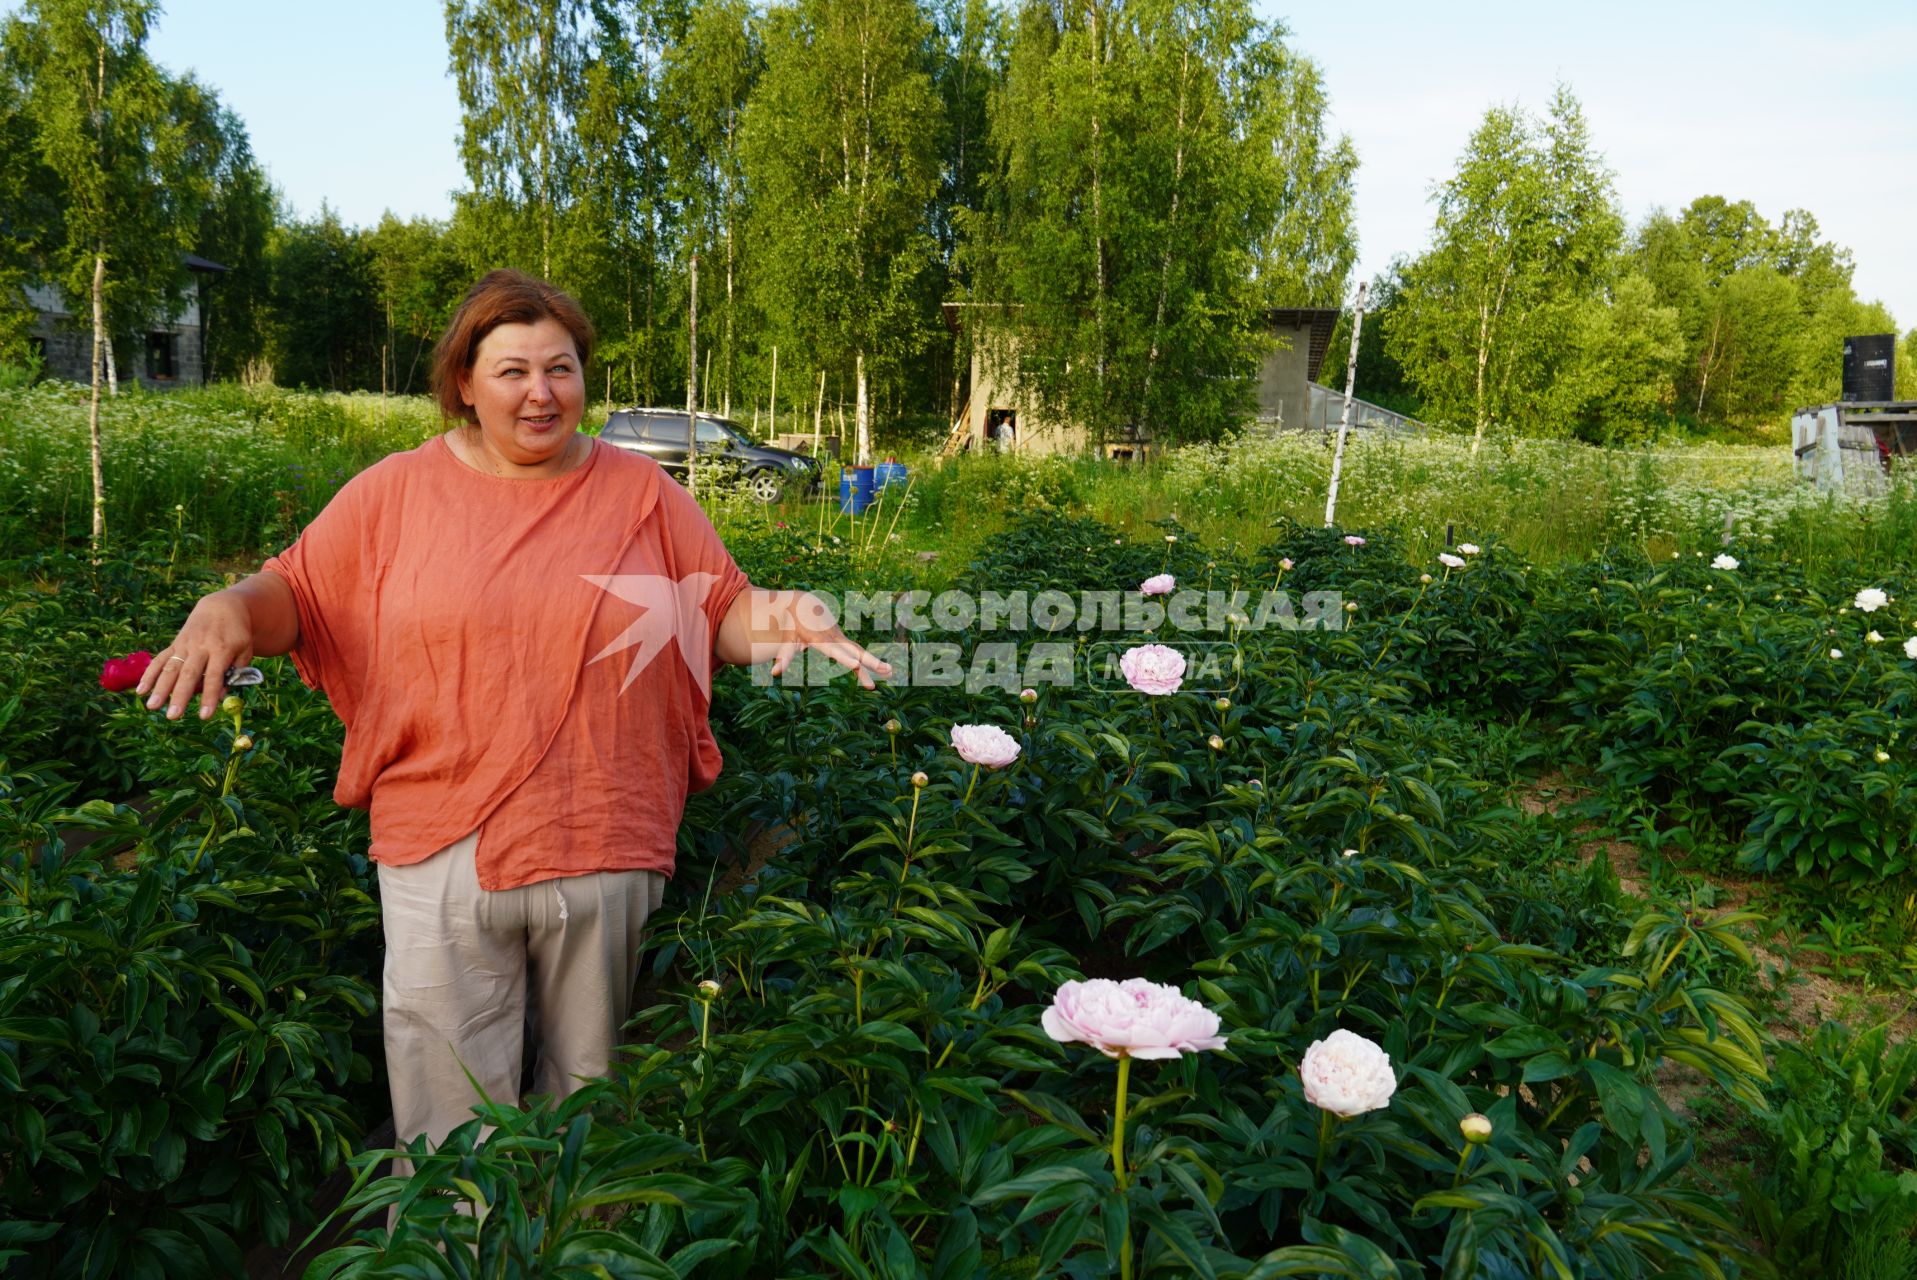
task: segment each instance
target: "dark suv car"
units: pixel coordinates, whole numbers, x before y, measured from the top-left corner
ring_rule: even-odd
[[[702,473],[708,462],[719,462],[736,473],[751,494],[765,503],[777,500],[790,484],[809,490],[818,485],[823,469],[815,460],[792,451],[755,442],[732,421],[713,415],[698,415],[698,444]],[[688,456],[689,418],[684,410],[633,408],[611,412],[599,438],[620,448],[646,454],[682,480]]]

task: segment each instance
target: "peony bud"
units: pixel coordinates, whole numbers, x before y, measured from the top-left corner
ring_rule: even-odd
[[[1279,559],[1279,564],[1280,570],[1289,571],[1294,568],[1294,563],[1289,557]]]
[[[1473,1112],[1462,1118],[1459,1124],[1460,1131],[1466,1142],[1476,1146],[1488,1142],[1493,1135],[1494,1129],[1492,1122],[1484,1114]]]
[[[1221,713],[1229,710],[1233,704],[1228,698],[1220,697],[1214,701],[1214,708]]]
[[[1225,743],[1221,736],[1214,734],[1208,737],[1207,742],[1209,747],[1214,751],[1221,751],[1225,748]]]
[[[1428,573],[1421,573],[1419,580],[1422,585],[1429,585],[1433,580],[1432,576]]]
[[[883,727],[888,734],[895,736],[901,732],[902,728],[900,722],[895,718],[886,720]]]
[[[1022,689],[1019,695],[1019,700],[1023,703],[1029,705],[1035,703],[1038,699],[1038,694],[1036,690],[1030,687]]]
[[[228,694],[222,701],[220,705],[220,711],[224,714],[231,716],[240,714],[244,705],[242,700],[238,695]]]
[[[1877,763],[1886,763],[1890,760],[1890,756],[1888,752],[1880,748],[1875,751],[1874,758]]]
[[[911,778],[911,783],[914,788],[923,788],[929,785],[929,777],[924,771],[916,771]]]
[[[232,750],[236,753],[244,752],[251,749],[254,745],[254,741],[250,735],[240,734],[235,737],[232,744]]]
[[[698,998],[703,1002],[710,1003],[715,1000],[721,994],[721,986],[717,981],[710,979],[699,981],[697,985]]]
[[[1355,601],[1347,601],[1344,606],[1344,610],[1348,613],[1355,613],[1359,607]]]

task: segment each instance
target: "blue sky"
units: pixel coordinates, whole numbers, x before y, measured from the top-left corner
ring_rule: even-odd
[[[1678,208],[1705,192],[1752,200],[1773,220],[1789,207],[1810,208],[1828,236],[1854,251],[1859,294],[1886,302],[1907,331],[1917,322],[1917,117],[1908,64],[1917,53],[1917,3],[1863,0],[1847,5],[1612,1],[1603,5],[1351,3],[1254,0],[1263,16],[1284,20],[1299,48],[1324,68],[1337,129],[1352,136],[1362,158],[1356,198],[1362,269],[1369,276],[1399,252],[1417,252],[1430,234],[1430,187],[1447,174],[1485,107],[1502,101],[1541,111],[1560,80],[1577,92],[1633,223],[1655,206]],[[385,211],[445,217],[463,177],[456,154],[457,100],[446,66],[442,6],[432,0],[308,0],[174,0],[150,43],[156,59],[174,70],[195,69],[247,121],[257,153],[292,205],[309,214],[325,200],[349,223],[371,224]]]

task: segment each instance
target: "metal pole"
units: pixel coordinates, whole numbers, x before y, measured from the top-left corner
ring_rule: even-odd
[[[1350,425],[1351,406],[1355,384],[1355,374],[1364,309],[1366,283],[1361,281],[1358,287],[1353,319],[1353,326],[1341,420],[1330,476],[1324,526],[1331,529],[1335,524],[1336,508],[1344,453]]]

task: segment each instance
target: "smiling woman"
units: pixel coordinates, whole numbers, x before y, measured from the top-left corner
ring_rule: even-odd
[[[334,799],[369,810],[385,927],[384,1028],[397,1136],[439,1144],[484,1095],[497,1102],[519,1099],[526,1028],[536,1029],[536,1091],[561,1097],[606,1070],[628,1015],[642,932],[672,871],[686,797],[714,782],[722,762],[707,722],[712,664],[772,661],[775,674],[808,647],[855,671],[865,688],[891,669],[843,636],[828,610],[810,596],[752,588],[695,501],[651,460],[578,435],[593,330],[575,301],[551,285],[515,271],[493,271],[470,290],[438,346],[433,383],[450,430],[355,476],[291,546],[240,585],[204,597],[138,688],[176,719],[197,689],[205,718],[223,693],[220,673],[260,655],[290,653],[302,680],[325,692],[346,728]]]
[[[477,285],[435,351],[432,385],[446,418],[467,425],[448,440],[467,464],[496,475],[533,479],[556,476],[577,466],[591,449],[588,440],[575,434],[585,402],[583,370],[595,340],[590,322],[576,303],[562,291],[518,272],[494,271]]]

